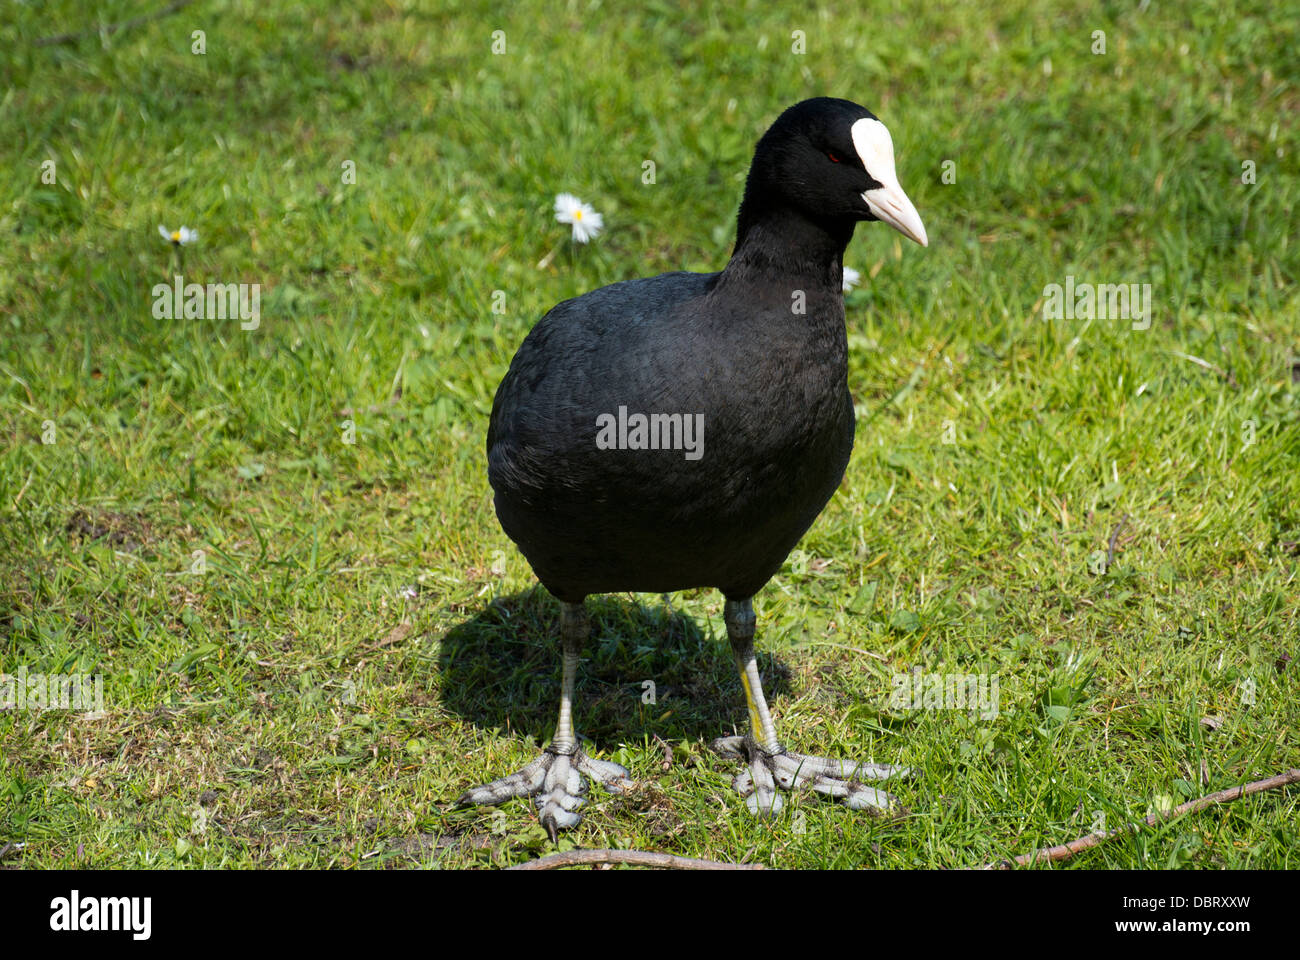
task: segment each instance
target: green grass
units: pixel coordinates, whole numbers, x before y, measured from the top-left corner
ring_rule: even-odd
[[[0,607],[0,670],[104,675],[104,713],[0,712],[0,842],[24,842],[3,863],[26,867],[482,866],[518,863],[551,849],[529,805],[452,810],[462,789],[521,766],[555,726],[558,610],[494,520],[482,449],[493,392],[524,333],[554,302],[619,279],[724,264],[752,143],[784,107],[809,95],[849,96],[876,111],[894,132],[900,176],[931,234],[925,251],[880,226],[862,227],[845,257],[865,281],[848,299],[851,389],[862,416],[844,486],[757,603],[760,658],[781,733],[792,748],[909,763],[918,775],[895,788],[911,815],[884,822],[805,796],[772,822],[751,820],[706,741],[744,722],[715,592],[599,598],[576,719],[600,755],[628,764],[643,787],[627,798],[596,797],[561,846],[625,846],[788,867],[964,867],[1069,839],[1208,792],[1300,766],[1297,577],[1300,549],[1300,252],[1296,248],[1300,22],[1267,4],[1001,4],[996,12],[961,3],[683,5],[491,4],[201,2],[112,35],[36,47],[37,39],[93,25],[83,3],[6,4],[0,25]],[[1297,867],[1300,795],[1292,788],[1224,806],[1106,844],[1067,867]],[[154,320],[150,289],[180,269],[188,281],[261,283],[261,327],[216,320]],[[1000,716],[890,708],[891,678],[914,669],[999,676]],[[1096,283],[1151,283],[1153,323],[1042,319],[1043,288],[1070,276]],[[606,233],[577,249],[549,209],[559,191],[574,192],[605,214]],[[113,0],[95,10],[109,24],[162,6]],[[156,227],[198,229],[177,263]]]

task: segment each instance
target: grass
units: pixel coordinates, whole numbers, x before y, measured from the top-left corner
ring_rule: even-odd
[[[124,31],[39,47],[37,39],[149,13],[143,2],[60,3],[5,6],[0,125],[0,671],[103,675],[105,710],[0,712],[0,844],[19,867],[464,867],[518,863],[551,849],[529,806],[452,810],[462,789],[521,766],[554,729],[558,610],[495,522],[482,447],[493,393],[525,331],[555,302],[609,282],[674,269],[717,270],[728,257],[736,207],[754,140],[785,106],[811,94],[851,96],[891,125],[901,176],[932,237],[923,251],[882,227],[862,227],[845,257],[865,278],[847,300],[858,443],[841,490],[757,603],[761,664],[782,735],[793,749],[905,762],[919,773],[895,789],[912,814],[884,822],[805,796],[770,823],[751,820],[706,741],[744,723],[715,592],[599,598],[576,717],[600,756],[629,764],[642,787],[628,798],[595,797],[561,846],[622,846],[799,868],[969,866],[1070,838],[1299,764],[1300,344],[1296,227],[1300,26],[1266,5],[1006,3],[993,12],[965,4],[645,5],[616,12],[601,5],[203,2]],[[1297,867],[1299,795],[1292,789],[1213,809],[1080,854],[1067,868]],[[153,319],[151,289],[180,271],[188,281],[260,283],[262,322]],[[890,706],[892,678],[913,670],[999,677],[999,716]],[[1152,284],[1153,321],[1043,319],[1044,287],[1078,281]],[[573,191],[605,214],[606,233],[577,249],[549,209],[559,191]],[[196,227],[200,242],[173,254],[156,229]]]

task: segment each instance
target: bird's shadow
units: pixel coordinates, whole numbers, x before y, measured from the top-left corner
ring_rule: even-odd
[[[587,599],[592,628],[579,668],[573,709],[576,732],[602,750],[654,734],[665,739],[708,739],[745,730],[746,709],[727,638],[704,632],[697,621],[663,604],[650,606],[619,596],[602,596]],[[441,640],[439,657],[441,703],[480,729],[496,728],[549,743],[558,717],[561,671],[558,603],[540,585],[522,593],[497,597],[471,618],[452,627]],[[773,657],[760,653],[757,659],[769,699],[789,689],[789,669]]]

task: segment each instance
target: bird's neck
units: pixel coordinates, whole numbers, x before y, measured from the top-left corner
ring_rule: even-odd
[[[755,203],[748,191],[739,211],[736,244],[731,258],[723,273],[725,280],[742,283],[775,282],[794,288],[814,290],[828,289],[837,293],[841,290],[843,253],[853,234],[855,221],[814,219],[804,212],[788,206]]]

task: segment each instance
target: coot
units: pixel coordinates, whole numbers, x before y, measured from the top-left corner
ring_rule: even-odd
[[[750,733],[713,742],[718,753],[748,762],[734,783],[754,813],[774,813],[782,804],[776,789],[806,784],[860,809],[888,810],[895,799],[860,782],[902,774],[901,768],[793,754],[781,746],[762,691],[754,653],[753,595],[769,580],[824,507],[842,479],[854,440],[854,413],[847,383],[847,349],[842,290],[842,255],[859,221],[882,220],[922,246],[929,244],[919,216],[897,180],[890,132],[870,111],[848,100],[815,97],[788,108],[758,142],[739,211],[735,249],[724,271],[708,274],[678,272],[613,284],[554,306],[526,336],[496,394],[487,437],[488,473],[500,522],[547,590],[560,601],[563,674],[559,721],[551,745],[523,770],[466,792],[460,803],[497,803],[514,796],[533,796],[549,834],[576,824],[588,777],[615,793],[630,785],[626,768],[588,756],[577,742],[570,714],[576,669],[590,627],[583,600],[591,594],[717,588],[725,595],[724,619],[749,707]]]

